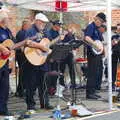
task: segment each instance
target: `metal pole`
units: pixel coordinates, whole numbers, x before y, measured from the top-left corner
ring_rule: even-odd
[[[63,23],[63,12],[60,12],[60,23]],[[60,35],[61,35],[63,31],[61,26],[60,31]]]
[[[112,53],[111,48],[111,0],[107,0],[107,36],[108,50],[108,60],[107,58],[108,62],[108,76],[109,90],[108,89],[109,93],[108,91],[109,99],[109,108],[111,111],[113,106],[112,101],[112,71],[111,56]]]

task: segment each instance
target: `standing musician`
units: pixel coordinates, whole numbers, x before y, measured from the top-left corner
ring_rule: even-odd
[[[28,60],[26,60],[23,52],[21,48],[19,49],[17,49],[16,52],[16,59],[18,63],[19,69],[19,80],[16,92],[16,96],[21,97],[25,96],[24,95],[24,86],[23,82],[25,78],[26,74],[25,75],[23,71],[24,65],[24,63]],[[21,29],[20,29],[16,35],[16,42],[20,42],[27,38],[27,30],[31,28],[31,21],[28,19],[24,19],[26,20],[23,20]]]
[[[120,24],[117,24],[117,28],[116,32],[112,37],[112,89],[115,90],[115,84],[116,78],[117,68],[118,60],[120,63]]]
[[[51,41],[55,39],[61,35],[59,34],[61,26],[62,22],[61,24],[59,20],[54,20],[56,21],[50,21],[52,22],[52,26],[50,30],[48,32],[49,38]],[[54,75],[50,75],[48,81],[49,94],[53,95],[55,92],[56,86],[56,82],[58,81],[56,81],[58,76],[55,74]],[[57,61],[51,58],[49,61],[49,71],[58,71],[58,65]],[[53,48],[53,46],[50,47]]]
[[[47,109],[51,109],[53,108],[49,103],[48,93],[45,79],[44,80],[46,72],[48,71],[48,67],[47,63],[44,64],[39,66],[35,66],[28,62],[27,62],[24,67],[24,72],[27,76],[26,77],[25,83],[26,95],[26,99],[27,109],[30,110],[35,110],[35,104],[34,95],[37,88],[38,90],[40,103],[40,107],[43,108]],[[41,39],[46,38],[48,38],[47,33],[45,27],[46,23],[49,22],[48,18],[43,14],[42,13],[38,13],[35,17],[35,22],[32,26],[32,28],[27,31],[28,38],[35,36],[39,34],[39,39],[34,39],[34,42],[30,40],[26,43],[31,47],[40,48],[42,47],[42,50],[48,52],[49,50],[43,46],[38,44],[39,43]]]
[[[70,78],[71,80],[71,87],[73,87],[74,89],[75,85],[75,73],[74,64],[73,55],[72,51],[69,51],[69,52],[64,59],[61,59],[60,65],[60,69],[61,73],[63,73],[64,74],[66,66],[67,65],[68,65]],[[68,32],[65,36],[64,41],[63,39],[62,43],[69,43],[74,41],[75,39],[74,31],[73,28],[68,28]],[[63,80],[60,80],[62,85],[65,86],[64,80],[65,79],[61,78]]]
[[[91,99],[97,99],[101,97],[95,93],[96,91],[96,79],[98,79],[98,72],[100,68],[102,59],[102,54],[96,55],[93,51],[91,46],[89,46],[87,47],[87,51],[88,67],[88,74],[87,78],[86,93],[86,98]],[[98,13],[95,17],[93,22],[86,27],[85,31],[84,35],[85,33],[85,41],[86,41],[91,44],[95,44],[93,43],[97,40],[102,41],[102,35],[98,29],[98,27],[102,25],[105,21],[106,23],[106,18],[105,14],[101,12],[102,13]],[[102,49],[101,46],[98,46],[99,51],[100,50]]]
[[[9,93],[9,71],[8,62],[1,68],[0,69],[0,115],[8,115],[8,110],[7,105]],[[9,21],[8,17],[7,13],[6,13],[2,11],[0,13],[0,43],[2,43],[6,40],[9,39],[13,40],[13,37],[11,32],[9,28],[8,27],[8,19]],[[0,44],[0,53],[4,55],[9,55],[10,53],[10,51],[6,48]]]

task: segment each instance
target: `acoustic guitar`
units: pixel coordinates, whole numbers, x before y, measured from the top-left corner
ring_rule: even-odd
[[[28,61],[33,65],[37,66],[41,65],[45,63],[48,56],[52,51],[49,47],[54,44],[60,40],[63,40],[64,38],[64,36],[60,36],[51,41],[47,38],[43,38],[38,44],[47,48],[49,52],[46,52],[40,49],[33,48],[29,47],[25,47],[24,52],[25,55]]]
[[[2,53],[0,53],[0,68],[1,68],[6,64],[7,60],[13,56],[14,55],[14,51],[12,51],[18,48],[22,48],[20,47],[27,45],[27,41],[30,40],[39,39],[41,34],[39,33],[35,35],[35,36],[27,38],[24,40],[15,44],[14,43],[12,40],[8,39],[7,39],[2,43],[0,44],[2,45],[9,49],[11,51],[9,55],[5,55]]]
[[[27,40],[14,44],[14,42],[12,40],[8,39],[6,40],[2,43],[0,44],[2,45],[9,49],[11,51],[10,54],[6,55],[5,55],[2,53],[0,53],[0,68],[1,68],[6,64],[7,60],[13,56],[14,55],[14,51],[11,50],[13,50],[20,47],[25,45],[26,41]]]

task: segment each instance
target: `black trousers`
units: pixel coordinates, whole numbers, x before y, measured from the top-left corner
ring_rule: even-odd
[[[98,66],[97,75],[96,84],[96,88],[94,89],[99,90],[101,89],[102,80],[103,72],[103,63],[102,56],[98,56],[101,58],[97,61],[99,61]]]
[[[112,86],[114,89],[115,84],[114,84],[116,80],[117,66],[118,62],[120,62],[120,53],[118,52],[113,52],[112,57]]]
[[[35,107],[36,101],[35,103],[34,96],[35,94],[37,89],[38,89],[38,93],[40,102],[40,105],[43,107],[49,104],[48,94],[47,85],[47,81],[44,79],[45,77],[46,72],[37,68],[34,66],[28,63],[30,65],[27,65],[24,72],[26,73],[25,87],[26,91],[26,99],[27,109],[34,109]]]
[[[87,80],[86,91],[86,95],[93,94],[95,93],[96,87],[96,82],[97,82],[99,81],[95,81],[99,79],[98,76],[99,72],[98,72],[100,68],[102,56],[100,55],[94,55],[90,52],[87,52],[88,66],[88,71]]]
[[[7,113],[8,111],[7,105],[9,93],[9,72],[8,68],[5,69],[1,68],[0,73],[0,114],[2,112],[3,113]]]
[[[64,74],[66,66],[67,65],[68,65],[70,78],[71,80],[71,85],[74,86],[75,86],[76,82],[75,81],[75,71],[73,58],[73,54],[71,53],[69,53],[66,57],[65,59],[61,60],[60,65],[60,72]],[[64,86],[65,85],[64,81],[64,77],[59,78],[62,79],[60,81],[61,83],[60,84]]]
[[[16,59],[18,63],[19,69],[18,82],[18,84],[16,92],[19,96],[23,96],[24,94],[24,88],[25,90],[24,85],[24,81],[23,83],[24,79],[24,75],[23,68],[24,70],[24,65],[26,61],[24,54],[21,50],[17,50],[16,53]]]

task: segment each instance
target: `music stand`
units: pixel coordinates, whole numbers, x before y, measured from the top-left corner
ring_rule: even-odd
[[[60,43],[58,44],[57,44],[53,46],[53,50],[51,54],[48,56],[47,61],[51,61],[49,60],[52,59],[57,62],[58,66],[58,69],[57,69],[59,73],[57,81],[58,90],[60,87],[59,81],[60,75],[60,64],[62,60],[66,58],[66,57],[70,52],[73,48],[73,46],[71,44],[67,43]],[[75,99],[75,95],[74,97],[75,91],[74,89],[76,88],[72,88],[72,102],[74,102],[74,104],[76,100]],[[60,100],[58,97],[58,106],[59,108],[59,104]]]

